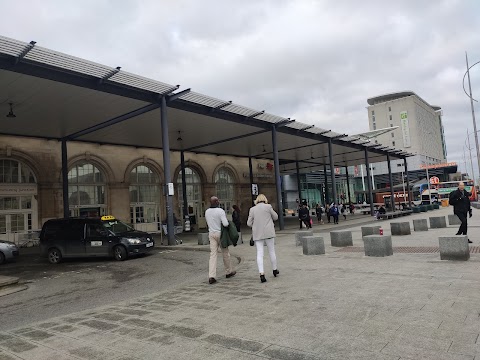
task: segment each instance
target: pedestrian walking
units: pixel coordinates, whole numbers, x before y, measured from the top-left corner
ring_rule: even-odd
[[[323,209],[321,205],[319,204],[317,204],[315,209],[317,218],[317,223],[323,224],[323,219],[322,217],[323,213]]]
[[[278,277],[279,273],[277,266],[277,262],[274,245],[275,239],[275,232],[274,223],[278,218],[278,214],[273,209],[264,194],[259,194],[255,201],[255,206],[250,209],[247,225],[252,228],[252,239],[254,240],[257,252],[257,263],[261,282],[263,283],[267,281],[265,277],[263,257],[264,257],[264,245],[266,245],[268,249],[274,277]]]
[[[222,227],[228,227],[229,223],[226,217],[225,211],[220,206],[219,200],[216,196],[212,196],[210,200],[210,208],[206,210],[205,217],[209,231],[210,250],[209,271],[209,284],[213,284],[217,282],[216,278],[217,258],[218,250],[221,248],[225,270],[226,278],[230,278],[236,275],[236,271],[233,270],[231,259],[228,247],[225,248],[221,247],[221,237]]]
[[[449,198],[449,204],[454,206],[454,213],[460,220],[462,222],[456,235],[467,235],[468,226],[467,221],[467,213],[471,219],[472,215],[472,210],[471,206],[470,199],[471,194],[465,190],[464,182],[459,182],[458,189],[450,193]],[[469,238],[467,242],[472,243]]]
[[[329,223],[331,222],[331,217],[330,206],[331,205],[327,204],[325,210],[328,224]]]
[[[306,203],[303,203],[301,208],[299,210],[299,219],[300,229],[302,229],[302,226],[304,223],[307,228],[311,228],[311,220],[309,212],[309,210]]]
[[[333,216],[334,224],[338,224],[339,218],[339,211],[338,206],[334,203],[332,203],[330,207],[330,214],[332,218]]]
[[[237,205],[233,205],[232,208],[233,208],[232,219],[232,220],[235,225],[238,232],[241,232],[241,224],[240,209]]]
[[[342,215],[343,215],[345,221],[347,219],[346,214],[346,209],[345,205],[341,204],[341,210],[340,210]]]

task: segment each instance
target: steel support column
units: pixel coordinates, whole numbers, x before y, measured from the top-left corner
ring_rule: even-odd
[[[368,150],[366,147],[364,150],[365,157],[365,161],[367,176],[368,196],[370,207],[372,217],[374,214],[373,194],[371,177],[370,172],[370,165],[368,155]]]
[[[251,202],[250,206],[254,206],[255,199],[255,195],[253,193],[253,182],[254,184],[253,169],[252,158],[250,155],[249,160],[249,170],[250,186]]]
[[[348,166],[349,165],[345,166],[346,174],[347,188],[348,204],[352,203],[351,202],[351,197],[350,184],[349,177]]]
[[[297,184],[298,194],[299,204],[301,204],[302,200],[302,196],[301,183],[300,174],[299,163],[300,162],[296,161],[296,170]]]
[[[185,164],[185,160],[184,151],[181,151],[181,170],[182,186],[183,206],[183,218],[187,220],[188,212],[188,205],[187,192],[186,181]]]
[[[328,189],[328,185],[327,170],[326,164],[324,162],[323,166],[324,170],[325,188],[325,205],[330,203],[330,201]]]
[[[68,163],[67,142],[65,139],[62,139],[61,144],[61,149],[62,171],[62,182],[63,204],[63,212],[64,218],[69,218],[70,214],[69,206],[68,185]]]
[[[391,163],[390,154],[387,154],[387,160],[389,179],[390,187],[391,203],[391,207],[392,211],[395,211],[395,201],[393,183],[393,178],[392,174]]]
[[[332,139],[329,139],[328,142],[329,162],[330,169],[331,175],[330,173],[332,185],[332,192],[333,202],[337,203],[337,193],[335,175],[335,171],[333,153]]]
[[[284,230],[284,218],[282,200],[281,185],[281,181],[279,163],[278,147],[277,142],[277,129],[274,125],[272,128],[272,143],[274,159],[275,182],[276,186],[277,206],[279,221],[280,230]]]
[[[172,182],[171,173],[170,152],[169,135],[167,113],[167,108],[166,101],[165,97],[162,97],[160,111],[161,119],[162,141],[162,147],[164,167],[165,192],[166,202],[168,245],[176,245],[174,229],[173,206],[173,194],[169,194],[169,186]]]
[[[412,201],[411,191],[410,186],[408,172],[407,160],[408,159],[404,158],[404,168],[406,179],[407,190],[409,207],[413,206],[412,205],[411,201]]]

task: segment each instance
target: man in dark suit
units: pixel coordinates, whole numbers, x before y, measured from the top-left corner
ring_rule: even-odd
[[[461,223],[460,227],[456,235],[467,235],[467,231],[468,227],[467,222],[467,214],[469,214],[469,217],[472,217],[472,211],[470,202],[470,198],[471,194],[465,190],[464,183],[459,181],[458,189],[450,193],[449,198],[449,203],[454,206],[454,214],[460,219]],[[468,243],[472,243],[469,239]]]

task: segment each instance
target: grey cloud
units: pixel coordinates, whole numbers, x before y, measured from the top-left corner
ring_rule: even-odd
[[[450,161],[462,161],[466,128],[472,128],[468,98],[463,93],[461,79],[465,70],[464,51],[468,49],[472,62],[480,59],[480,4],[474,0],[415,1],[387,2],[382,0],[352,1],[303,0],[297,1],[195,1],[191,0],[165,1],[90,1],[81,2],[59,1],[30,1],[29,12],[25,11],[25,3],[15,2],[3,6],[5,15],[0,26],[0,34],[27,41],[36,39],[41,45],[157,79],[245,105],[341,132],[353,133],[368,130],[366,98],[384,93],[412,89],[430,103],[441,106],[444,111],[444,122]],[[480,66],[472,72],[473,90],[480,99]]]

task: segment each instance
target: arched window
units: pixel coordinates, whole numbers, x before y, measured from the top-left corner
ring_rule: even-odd
[[[223,166],[216,172],[214,181],[216,185],[216,195],[220,201],[220,205],[227,213],[231,213],[232,207],[235,203],[235,177],[231,169],[227,167]]]
[[[91,217],[105,215],[106,210],[105,193],[106,182],[105,177],[102,171],[92,163],[81,162],[74,165],[68,173],[69,189],[69,203],[72,216],[87,216]]]
[[[130,200],[131,204],[130,208],[131,222],[135,224],[145,223],[148,224],[158,223],[160,221],[159,217],[160,201],[160,179],[157,173],[147,166],[145,165],[137,165],[132,171],[130,175]],[[135,227],[145,231],[151,231],[158,230],[158,225],[148,225],[142,226],[138,225]]]
[[[9,186],[0,188],[0,234],[5,234],[26,232],[37,228],[38,223],[37,202],[35,198],[37,194],[36,180],[33,172],[28,165],[13,159],[0,159],[0,184],[4,184]],[[16,241],[8,235],[7,235],[7,240]]]
[[[192,225],[196,225],[200,218],[203,218],[202,193],[202,184],[201,179],[198,173],[194,169],[190,167],[185,168],[186,189],[187,205],[188,215],[190,216]],[[180,212],[183,216],[183,198],[182,175],[181,169],[177,175],[178,192],[177,190],[180,207]]]

